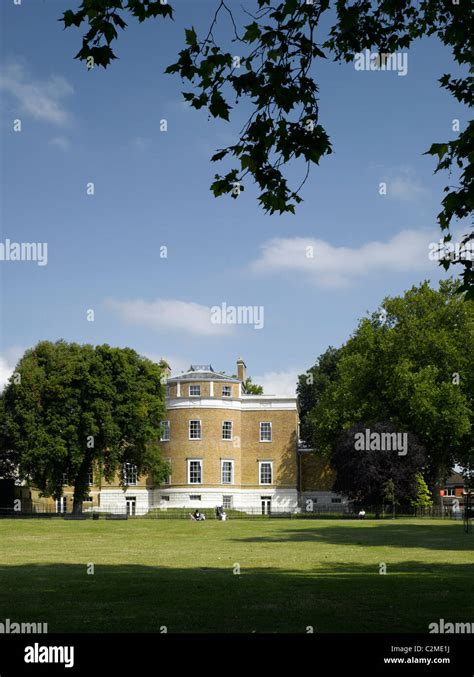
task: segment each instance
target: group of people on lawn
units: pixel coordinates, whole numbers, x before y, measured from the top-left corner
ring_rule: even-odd
[[[216,506],[215,511],[217,520],[224,521],[227,519],[227,515],[222,506]],[[193,513],[189,513],[191,520],[198,521],[203,521],[206,519],[205,515],[197,509]]]

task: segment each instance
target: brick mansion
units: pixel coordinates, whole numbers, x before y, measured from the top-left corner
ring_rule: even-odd
[[[171,471],[164,484],[155,485],[151,477],[138,476],[135,466],[124,467],[124,482],[109,483],[92,473],[90,479],[90,493],[83,509],[142,515],[153,509],[182,508],[213,508],[218,505],[230,509],[267,514],[273,511],[296,511],[309,499],[321,509],[334,508],[346,499],[332,492],[334,473],[310,451],[301,447],[298,440],[299,420],[296,397],[268,394],[255,395],[246,392],[246,364],[239,358],[236,377],[214,371],[211,365],[192,365],[187,372],[166,379],[166,419],[163,423],[160,445],[163,457],[168,461]],[[65,481],[63,496],[57,501],[42,499],[58,512],[71,512],[74,490]],[[23,499],[37,499],[37,493],[22,487]]]

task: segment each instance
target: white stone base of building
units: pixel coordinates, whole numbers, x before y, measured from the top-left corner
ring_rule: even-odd
[[[230,509],[256,514],[266,514],[270,512],[293,512],[298,511],[298,495],[296,489],[265,488],[248,490],[230,486],[225,488],[177,488],[169,487],[158,489],[148,489],[141,487],[129,487],[125,490],[115,489],[108,489],[100,491],[100,506],[93,509],[97,511],[119,514],[144,515],[151,509],[159,509],[163,510],[177,508],[193,510],[199,508],[213,509],[217,506],[223,506]]]
[[[142,487],[129,487],[125,490],[118,489],[100,490],[100,506],[94,509],[95,511],[106,512],[110,512],[115,514],[126,513],[138,515],[143,515],[147,513],[151,506],[152,491]]]
[[[329,491],[313,491],[311,492],[301,492],[300,497],[300,506],[302,512],[335,511],[334,512],[347,510],[350,502],[346,496]]]
[[[168,488],[154,489],[153,507],[162,509],[173,508],[186,508],[190,509],[203,508],[214,508],[220,505],[235,510],[251,513],[260,513],[264,514],[270,511],[281,512],[295,512],[298,508],[298,495],[296,489],[279,489],[262,487],[261,489],[244,489],[230,486],[223,488]]]
[[[129,487],[125,490],[117,489],[105,489],[100,492],[100,506],[93,509],[97,511],[119,514],[144,515],[152,509],[166,510],[176,508],[194,510],[199,508],[206,509],[213,509],[217,506],[223,506],[229,509],[237,510],[251,514],[266,514],[270,512],[308,512],[331,511],[335,512],[347,510],[349,503],[347,498],[333,492],[314,491],[301,493],[298,502],[298,492],[294,489],[268,488],[246,489],[231,486],[223,488],[214,488],[186,487],[182,488],[164,487],[157,489],[149,489],[141,487]]]

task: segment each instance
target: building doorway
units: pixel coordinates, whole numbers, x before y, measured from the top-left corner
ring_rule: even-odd
[[[136,497],[126,497],[126,503],[127,515],[131,516],[135,516],[136,514]]]
[[[61,498],[56,500],[56,512],[62,514],[67,512],[67,498],[66,496],[62,496]]]
[[[261,511],[262,515],[269,515],[271,512],[271,497],[267,496],[261,496]]]

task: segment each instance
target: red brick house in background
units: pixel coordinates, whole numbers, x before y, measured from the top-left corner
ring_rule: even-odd
[[[464,500],[465,481],[461,474],[457,472],[453,472],[451,476],[446,480],[444,488],[444,495],[442,498],[443,507],[450,512],[454,512],[462,510],[464,505]]]

